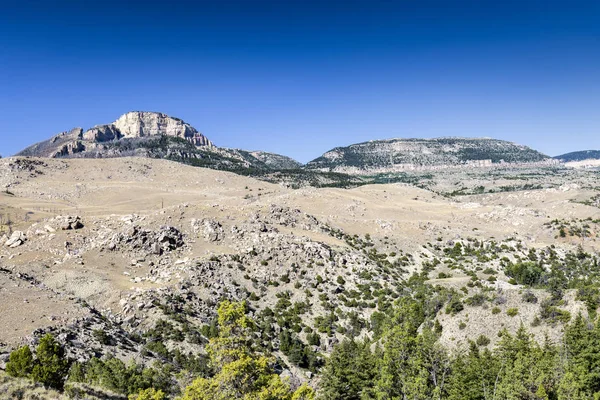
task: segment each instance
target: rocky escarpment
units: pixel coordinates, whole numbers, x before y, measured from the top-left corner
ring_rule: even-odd
[[[27,156],[49,157],[53,158],[84,156],[100,157],[105,156],[117,156],[114,151],[110,152],[115,146],[115,144],[128,139],[130,144],[138,139],[164,136],[182,139],[197,147],[213,148],[213,143],[189,124],[180,119],[156,112],[146,112],[134,111],[123,115],[111,124],[98,125],[85,131],[81,128],[75,128],[70,131],[63,132],[46,141],[38,143],[25,149],[16,155]]]
[[[352,173],[380,173],[420,169],[422,170],[461,166],[474,167],[484,167],[505,164],[554,163],[551,158],[526,146],[505,141],[485,138],[438,138],[436,139],[395,139],[371,141],[333,149],[306,165],[306,169]]]
[[[16,155],[21,156],[60,158],[91,158],[140,157],[167,159],[201,167],[238,172],[247,174],[251,172],[262,171],[299,169],[301,164],[286,156],[259,151],[252,152],[239,149],[218,148],[209,139],[183,120],[155,112],[136,112],[125,113],[111,124],[99,125],[84,131],[81,127],[60,133],[48,140],[32,145]]]

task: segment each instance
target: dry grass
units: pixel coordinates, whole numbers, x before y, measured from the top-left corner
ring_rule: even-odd
[[[27,379],[14,378],[9,376],[2,372],[0,372],[0,399],[31,400],[65,400],[68,398],[56,391],[46,389],[42,386]]]
[[[79,384],[67,384],[65,392],[70,395],[63,394],[54,390],[44,388],[43,386],[28,379],[16,378],[10,377],[5,373],[0,371],[0,399],[5,400],[66,400],[70,399],[101,400],[126,400],[126,396],[116,394],[106,390]]]

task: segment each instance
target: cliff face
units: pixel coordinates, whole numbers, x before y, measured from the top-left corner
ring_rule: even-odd
[[[103,150],[108,150],[104,145],[109,143],[112,150],[123,139],[138,139],[156,136],[169,136],[184,139],[195,146],[212,148],[214,146],[211,141],[193,127],[180,119],[171,117],[163,113],[134,111],[124,114],[113,123],[104,125],[98,125],[85,131],[81,128],[76,128],[68,132],[64,132],[46,141],[38,143],[26,149],[16,155],[28,156],[51,157],[87,156],[97,157],[106,156],[115,156],[114,151],[104,154]]]
[[[435,169],[453,167],[488,167],[501,164],[544,163],[552,163],[553,159],[528,147],[505,141],[485,138],[439,138],[437,139],[401,139],[379,140],[356,144],[345,147],[334,148],[306,165],[306,169],[352,173],[368,173],[391,172],[416,169]]]
[[[187,140],[196,146],[213,146],[212,142],[190,125],[180,119],[171,117],[161,113],[149,112],[130,112],[123,115],[112,124],[124,137],[131,138],[158,135],[164,135],[182,138]]]

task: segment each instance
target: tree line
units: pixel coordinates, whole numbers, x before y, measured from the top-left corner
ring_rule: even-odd
[[[554,344],[548,339],[541,343],[536,342],[522,325],[513,335],[505,330],[499,332],[499,341],[493,349],[478,340],[471,342],[469,348],[461,352],[451,352],[438,342],[442,327],[426,319],[426,308],[421,300],[408,296],[396,301],[377,339],[347,339],[335,346],[320,374],[319,383],[312,388],[305,384],[295,388],[274,371],[277,361],[271,354],[254,346],[253,334],[259,329],[247,313],[248,307],[245,302],[222,301],[218,309],[218,332],[205,347],[209,370],[178,391],[172,390],[177,384],[175,371],[132,364],[128,366],[116,358],[94,359],[86,363],[71,362],[65,355],[64,348],[50,335],[43,336],[34,352],[26,345],[12,352],[5,370],[11,376],[31,379],[49,387],[69,391],[69,386],[76,382],[102,387],[128,395],[131,400],[159,400],[170,398],[185,400],[220,400],[233,399],[256,400],[364,400],[368,399],[387,400],[569,400],[600,399],[600,325],[579,315],[565,329],[563,341]]]

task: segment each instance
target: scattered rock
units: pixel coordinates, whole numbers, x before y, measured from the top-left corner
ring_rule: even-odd
[[[49,225],[45,225],[44,228],[48,233],[52,233],[56,232],[56,228],[55,230],[53,227]]]
[[[20,246],[25,243],[26,239],[26,237],[24,233],[20,231],[14,231],[8,240],[5,242],[5,246],[9,247],[10,248],[15,248]]]
[[[57,217],[58,222],[59,220],[59,225],[61,230],[75,230],[83,228],[84,226],[79,216],[64,216],[60,217]]]
[[[113,236],[106,245],[107,249],[113,251],[125,246],[135,250],[143,250],[152,254],[160,255],[165,252],[172,251],[184,245],[183,234],[176,228],[169,226],[164,226],[156,231],[141,228],[138,226],[134,225],[129,227],[123,232]]]

